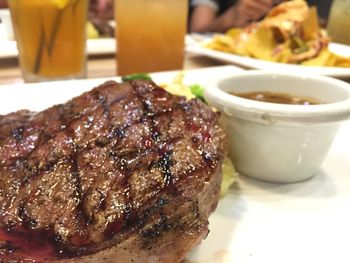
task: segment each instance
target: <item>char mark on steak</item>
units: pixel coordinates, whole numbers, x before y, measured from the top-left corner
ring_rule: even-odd
[[[207,235],[208,228],[208,218],[217,205],[221,179],[221,165],[224,154],[224,133],[217,123],[219,114],[197,99],[188,101],[183,97],[171,95],[150,81],[132,81],[120,84],[112,80],[63,104],[54,106],[41,112],[35,113],[23,110],[0,117],[0,259],[20,260],[29,258],[39,261],[57,260],[64,262],[114,261],[117,257],[120,262],[177,262]]]

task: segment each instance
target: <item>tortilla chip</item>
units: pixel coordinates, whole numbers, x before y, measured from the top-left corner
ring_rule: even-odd
[[[334,66],[339,67],[350,67],[350,57],[343,57],[333,54],[336,58],[336,60]]]
[[[240,28],[238,28],[234,27],[236,28],[232,28],[228,30],[228,31],[224,34],[233,38],[239,37],[240,33],[241,34],[243,30]]]
[[[212,41],[209,41],[211,42],[205,44],[205,47],[212,49],[221,51],[229,53],[235,53],[235,46],[234,42],[232,38],[224,35],[214,35]]]
[[[307,60],[301,63],[302,65],[315,66],[331,66],[329,67],[335,66],[336,62],[336,58],[334,54],[333,54],[326,48],[324,48],[319,54],[319,55],[314,58]]]
[[[288,63],[290,60],[290,56],[291,58],[292,52],[290,48],[289,49],[290,43],[288,43],[291,41],[284,42],[286,43],[281,44],[274,49],[273,52],[274,61],[282,63]]]
[[[274,37],[273,31],[269,29],[262,27],[260,27],[255,30],[249,38],[249,39],[246,44],[246,50],[249,54],[251,56],[255,58],[267,60],[271,61],[275,61],[275,59],[273,55],[273,51],[277,44]]]
[[[318,23],[318,21],[317,8],[314,6],[310,8],[308,13],[304,21],[303,21],[301,26],[303,31],[303,39],[306,41],[311,40],[317,38],[317,35],[320,29]]]

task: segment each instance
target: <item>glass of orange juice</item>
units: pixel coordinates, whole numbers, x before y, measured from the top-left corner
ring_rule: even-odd
[[[141,72],[149,72],[180,69],[183,67],[184,55],[184,44],[187,25],[188,5],[188,0],[116,0],[115,5],[116,31],[117,47],[117,74],[122,75]]]
[[[88,0],[8,0],[15,32],[16,39],[19,52],[19,59],[23,77],[26,82],[66,79],[69,78],[80,78],[86,76],[86,28]]]

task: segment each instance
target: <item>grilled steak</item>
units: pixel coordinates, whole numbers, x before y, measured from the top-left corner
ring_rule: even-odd
[[[38,262],[54,261],[62,262],[180,262],[186,254],[208,234],[208,218],[217,205],[221,179],[221,165],[224,154],[224,134],[217,124],[219,114],[197,99],[188,101],[183,97],[171,95],[150,81],[132,81],[120,84],[110,81],[61,105],[57,105],[38,113],[23,110],[0,117],[0,260],[30,260]]]

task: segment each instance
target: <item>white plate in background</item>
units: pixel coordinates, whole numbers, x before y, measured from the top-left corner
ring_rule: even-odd
[[[186,45],[186,51],[190,53],[202,55],[206,56],[228,63],[236,65],[241,67],[253,69],[260,69],[272,71],[299,72],[324,75],[329,76],[340,78],[350,78],[350,68],[334,67],[309,66],[297,65],[273,62],[237,55],[221,51],[213,50],[205,47],[202,45],[206,43],[211,40],[211,36],[206,35],[194,34],[192,37],[193,41],[191,41],[189,45]],[[334,43],[330,43],[329,48],[332,52],[346,57],[350,57],[350,46],[341,44]]]
[[[10,40],[13,40],[14,38],[14,33],[11,18],[10,10],[7,8],[2,8],[4,9],[0,9],[0,22],[1,20],[0,27],[0,39],[2,38]]]
[[[350,121],[342,125],[320,171],[312,179],[294,184],[278,184],[266,183],[244,177],[239,177],[238,182],[224,198],[220,200],[218,208],[210,218],[210,232],[207,238],[196,248],[190,253],[184,263],[292,263],[303,262],[331,263],[329,262],[346,263],[350,262],[350,152]],[[61,81],[46,83],[5,85],[0,86],[0,115],[19,109],[26,108],[33,110],[41,110],[54,104],[63,102],[101,83],[107,79],[88,79],[84,80]],[[210,80],[228,72],[240,72],[238,68],[231,66],[224,66],[185,71],[185,83],[190,84],[196,83],[205,85]],[[166,72],[151,75],[157,83],[171,82],[178,72]]]

